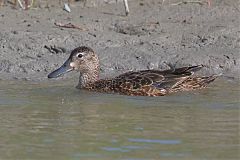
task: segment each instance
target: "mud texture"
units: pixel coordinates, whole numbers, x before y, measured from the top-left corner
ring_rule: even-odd
[[[122,2],[115,3],[115,0],[108,3],[102,3],[104,1],[90,0],[84,8],[82,1],[71,4],[71,14],[64,11],[57,0],[48,5],[44,4],[37,4],[36,7],[26,11],[19,8],[14,9],[9,3],[0,8],[0,79],[10,80],[15,79],[40,80],[47,79],[47,74],[54,70],[64,62],[69,55],[70,51],[76,47],[83,45],[93,48],[99,56],[101,63],[101,71],[102,77],[107,76],[111,76],[131,70],[150,69],[168,69],[170,64],[176,67],[201,64],[206,66],[199,74],[217,74],[222,73],[227,77],[239,78],[240,73],[240,4],[238,0],[213,0],[210,8],[204,0],[202,4],[194,3],[182,3],[178,5],[172,5],[182,0],[165,0],[163,4],[161,0],[129,0],[130,15],[126,17],[124,11],[124,7]],[[55,25],[55,22],[65,24],[70,23],[80,27],[80,29],[62,28]],[[71,78],[77,74],[69,74],[64,78]]]

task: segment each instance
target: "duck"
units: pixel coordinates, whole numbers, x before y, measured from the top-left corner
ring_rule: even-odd
[[[81,46],[72,50],[70,56],[61,67],[55,70],[48,75],[48,78],[56,78],[61,76],[66,73],[73,71],[80,72],[79,82],[76,88],[86,90],[97,92],[114,93],[131,96],[163,96],[178,92],[185,91],[190,91],[198,89],[206,88],[207,85],[212,82],[218,77],[217,75],[203,76],[193,76],[194,73],[204,67],[203,65],[186,66],[184,67],[165,70],[151,70],[129,71],[112,78],[100,79],[99,76],[100,70],[99,59],[97,55],[91,47]]]

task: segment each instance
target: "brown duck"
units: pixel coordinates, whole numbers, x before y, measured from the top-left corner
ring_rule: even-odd
[[[192,76],[196,70],[197,71],[203,67],[202,65],[192,66],[173,69],[161,71],[159,70],[144,70],[133,72],[133,71],[122,74],[114,78],[108,79],[99,79],[99,61],[98,57],[92,49],[88,47],[82,46],[77,48],[72,51],[70,56],[64,64],[59,68],[48,75],[48,78],[54,78],[58,77],[63,74],[74,70],[80,72],[79,83],[77,88],[82,89],[93,91],[103,92],[110,93],[116,93],[133,96],[162,96],[176,92],[183,91],[189,91],[197,89],[205,88],[207,84],[215,80],[217,76],[215,75],[202,77]]]

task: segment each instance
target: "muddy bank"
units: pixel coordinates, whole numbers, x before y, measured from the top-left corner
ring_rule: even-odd
[[[185,65],[191,65],[202,64],[206,66],[199,74],[217,74],[222,73],[226,76],[239,78],[240,62],[240,30],[239,26],[240,8],[238,0],[214,2],[210,8],[205,3],[202,5],[196,3],[192,4],[171,5],[174,1],[167,1],[163,4],[158,0],[129,0],[130,14],[127,18],[124,15],[124,8],[122,4],[111,3],[98,6],[98,7],[90,5],[84,8],[81,2],[75,3],[71,6],[72,12],[70,13],[64,12],[57,2],[48,7],[50,8],[40,7],[26,11],[13,9],[8,5],[0,9],[0,79],[18,79],[41,80],[47,79],[47,74],[62,64],[68,56],[70,51],[75,47],[82,45],[88,46],[94,49],[99,56],[101,63],[101,72],[103,76],[119,74],[129,70],[152,69],[167,69],[169,63],[177,67]],[[80,29],[61,28],[54,25],[55,22],[64,24],[71,23],[80,27]],[[74,74],[70,74],[64,78],[71,78],[78,75]]]

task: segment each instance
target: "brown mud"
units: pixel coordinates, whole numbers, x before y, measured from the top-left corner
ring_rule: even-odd
[[[47,79],[47,74],[54,70],[66,60],[71,50],[78,46],[85,45],[94,49],[99,56],[101,63],[101,72],[102,76],[111,76],[131,70],[150,69],[168,69],[168,64],[178,67],[192,65],[202,64],[206,66],[199,74],[218,74],[222,73],[225,76],[239,79],[240,65],[240,25],[239,21],[240,13],[240,4],[238,0],[222,0],[216,1],[212,0],[210,8],[204,0],[202,4],[194,3],[182,3],[178,5],[171,5],[181,0],[167,0],[163,3],[159,0],[129,0],[130,13],[129,16],[125,17],[123,2],[101,3],[93,0],[88,2],[87,6],[83,7],[82,1],[71,4],[71,14],[64,11],[58,1],[53,1],[47,6],[39,3],[35,8],[27,10],[23,10],[19,8],[15,9],[9,4],[0,8],[0,79],[10,80],[14,79],[41,80]],[[79,28],[65,28],[57,26],[56,24],[69,24],[73,24]],[[65,78],[72,78],[73,74],[69,74]]]

